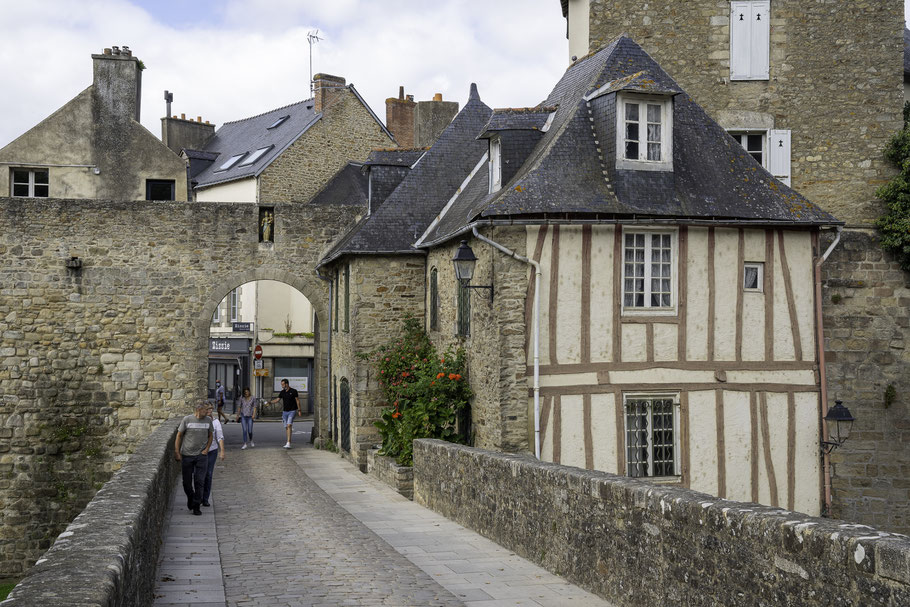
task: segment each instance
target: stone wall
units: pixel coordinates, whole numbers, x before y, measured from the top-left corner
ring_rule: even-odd
[[[179,467],[173,456],[174,441],[178,420],[173,419],[163,424],[143,441],[120,471],[98,491],[94,498],[15,588],[3,605],[12,607],[92,605],[119,606],[151,605],[156,575],[161,534]]]
[[[294,287],[309,299],[318,318],[326,314],[328,287],[312,272],[317,260],[340,233],[349,227],[360,208],[275,203],[275,244],[258,243],[258,207],[239,203],[179,203],[0,198],[0,556],[0,576],[18,576],[31,565],[140,440],[164,420],[182,411],[187,400],[206,395],[209,326],[213,310],[231,289],[253,280],[278,280]],[[317,360],[314,375],[317,404],[327,388],[325,360]],[[325,352],[326,332],[321,324],[318,352]],[[65,263],[73,256],[81,259],[81,268],[69,269]],[[317,427],[323,427],[325,407],[317,407]]]
[[[264,170],[260,177],[259,188],[259,201],[305,202],[318,192],[348,161],[365,161],[372,148],[386,148],[396,145],[350,89],[345,89],[334,94],[321,119],[309,129]]]
[[[537,461],[527,456],[493,453],[434,440],[415,441],[415,500],[620,606],[684,605],[691,607],[730,605],[797,606],[861,605],[871,607],[895,607],[910,604],[910,540],[868,528],[762,506],[728,501],[680,488]]]
[[[367,455],[367,472],[408,499],[413,499],[413,482],[414,478],[413,467],[398,465],[393,457],[378,455],[378,449],[371,449]]]

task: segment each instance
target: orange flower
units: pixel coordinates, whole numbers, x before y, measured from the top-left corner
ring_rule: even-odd
[[[435,385],[435,380],[433,382],[432,380],[430,385]]]
[[[401,416],[400,412],[396,411],[397,412],[393,413],[392,417],[396,419],[400,417]]]
[[[448,377],[450,380],[454,380],[456,379],[456,375],[454,373],[450,373],[448,376]]]
[[[438,379],[443,378],[445,375],[445,373],[443,372],[439,372],[436,377]]]
[[[455,374],[454,380],[455,379],[457,381],[462,379],[462,376],[459,374]]]

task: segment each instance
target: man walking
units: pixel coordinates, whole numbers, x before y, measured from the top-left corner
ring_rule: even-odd
[[[208,403],[201,401],[196,404],[194,414],[185,416],[179,425],[175,442],[175,459],[181,462],[183,484],[183,488],[187,496],[187,506],[194,515],[201,515],[201,506],[203,499],[204,482],[206,478],[208,458],[208,451],[213,438],[213,423],[211,418],[207,416]]]
[[[293,422],[295,415],[302,414],[298,391],[290,387],[287,379],[282,379],[281,384],[283,389],[276,398],[271,401],[273,403],[281,399],[283,406],[282,418],[286,429],[286,433],[287,441],[283,448],[287,449],[291,449],[291,439]]]

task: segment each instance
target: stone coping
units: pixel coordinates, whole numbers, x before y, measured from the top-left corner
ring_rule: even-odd
[[[141,606],[151,604],[162,528],[179,465],[173,457],[174,439],[181,416],[164,422],[143,441],[122,468],[107,482],[13,590],[7,599],[0,603],[4,607],[35,607]]]
[[[395,458],[378,454],[380,450],[373,448],[367,454],[367,473],[376,478],[409,500],[413,500],[414,490],[414,478],[413,467],[397,465]]]
[[[626,477],[538,461],[526,455],[496,453],[426,438],[414,444],[415,500],[618,605],[726,605],[803,606],[856,605],[890,607],[910,605],[910,537],[878,531],[870,527],[755,504],[730,501],[678,487],[664,486]]]

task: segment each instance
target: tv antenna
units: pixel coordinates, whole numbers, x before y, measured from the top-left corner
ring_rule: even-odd
[[[309,72],[310,94],[312,98],[315,92],[313,78],[313,45],[319,41],[324,40],[319,35],[319,29],[308,32],[307,37],[309,48]]]

